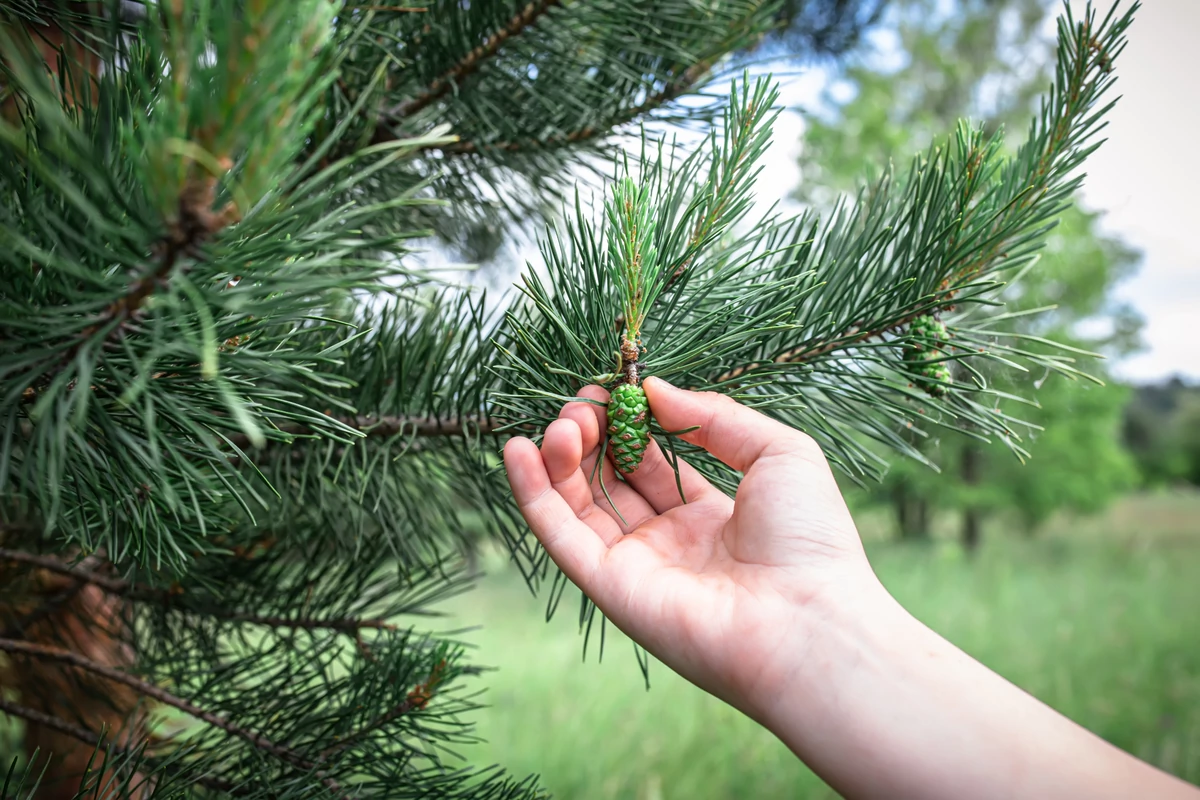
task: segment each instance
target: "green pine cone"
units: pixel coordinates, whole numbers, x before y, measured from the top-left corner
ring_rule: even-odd
[[[630,384],[621,384],[612,390],[608,408],[608,440],[611,454],[617,469],[623,474],[632,474],[640,464],[650,440],[650,413],[647,399],[642,387]]]
[[[909,327],[910,343],[904,347],[903,357],[918,375],[916,384],[929,395],[940,398],[946,395],[949,389],[945,384],[953,380],[950,370],[945,362],[928,363],[943,357],[944,353],[937,348],[949,338],[947,329],[941,321],[930,315],[924,315],[914,320]]]
[[[930,315],[924,315],[913,320],[909,327],[909,334],[915,337],[936,342],[945,342],[948,338],[948,332],[944,323]]]

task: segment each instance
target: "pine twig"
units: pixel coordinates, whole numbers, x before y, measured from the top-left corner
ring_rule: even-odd
[[[98,746],[101,740],[99,736],[87,729],[56,716],[0,698],[0,712],[23,719],[31,723],[62,733],[92,746]]]
[[[210,175],[198,180],[191,180],[184,188],[179,199],[179,218],[169,225],[168,233],[159,243],[161,254],[154,268],[130,284],[125,293],[109,304],[98,321],[82,330],[76,342],[67,349],[59,360],[59,369],[73,360],[94,335],[108,326],[112,326],[104,336],[103,345],[119,338],[137,316],[147,301],[168,279],[181,257],[233,221],[239,211],[232,202],[216,212],[211,211],[216,194],[217,178]],[[22,401],[34,402],[54,368],[39,375],[22,393]]]
[[[532,25],[549,9],[559,4],[562,0],[532,0],[522,10],[512,17],[507,24],[461,58],[454,66],[432,81],[426,89],[414,98],[404,101],[386,112],[385,117],[391,121],[398,121],[419,112],[451,91],[463,78],[477,70],[482,63],[495,54],[506,41]]]
[[[178,602],[177,595],[168,590],[161,590],[100,574],[87,567],[87,560],[79,566],[68,565],[57,559],[0,547],[0,560],[24,563],[54,572],[84,584],[92,584],[108,592],[136,602],[149,602],[167,605]],[[264,625],[269,627],[314,630],[329,630],[352,634],[361,630],[395,630],[397,626],[382,619],[342,618],[338,619],[294,618],[228,611],[223,609],[202,609],[180,608],[180,611],[236,622]],[[7,630],[2,638],[12,638],[13,634]]]
[[[722,383],[736,379],[746,374],[769,364],[798,364],[807,362],[884,334],[890,330],[905,326],[923,314],[936,313],[940,308],[933,308],[923,305],[920,310],[909,313],[898,319],[876,327],[864,329],[860,324],[853,325],[841,334],[823,344],[815,346],[805,345],[785,351],[767,362],[756,362],[732,369],[718,376],[716,383]]]
[[[434,667],[425,681],[419,684],[407,694],[406,699],[387,712],[345,738],[321,752],[319,760],[324,761],[346,749],[356,742],[360,741],[372,732],[397,719],[413,711],[424,709],[435,692],[437,687],[443,680],[447,662],[443,658]],[[470,668],[466,671],[474,671]]]
[[[64,734],[93,747],[100,747],[103,739],[91,731],[61,718],[29,707],[0,698],[0,712],[5,714],[23,719],[30,723]],[[231,791],[236,787],[231,782],[210,776],[199,776],[191,779],[197,784],[218,791]],[[119,755],[127,755],[134,751],[111,743],[108,747],[109,752]]]
[[[362,432],[366,437],[387,437],[406,434],[422,437],[457,436],[473,432],[483,435],[495,434],[498,424],[489,418],[475,415],[442,418],[430,416],[385,416],[360,415],[352,417],[335,417],[338,422]],[[312,433],[314,428],[307,423],[297,422],[278,426],[273,430],[292,435]],[[241,450],[250,446],[249,438],[242,434],[227,437]]]
[[[516,152],[527,150],[547,150],[584,142],[605,136],[614,129],[630,123],[680,97],[694,87],[711,69],[711,62],[698,62],[682,72],[679,77],[669,83],[663,89],[650,94],[641,104],[625,110],[603,125],[591,125],[568,132],[555,134],[542,139],[507,141],[480,144],[468,141],[462,141],[438,147],[440,153],[453,155],[472,154],[489,151]]]
[[[0,638],[0,651],[34,658],[60,662],[127,686],[146,697],[184,712],[196,719],[220,729],[285,762],[305,771],[312,771],[328,789],[341,792],[340,784],[322,771],[315,769],[315,765],[290,749],[276,743],[262,735],[246,729],[219,715],[205,710],[182,698],[126,672],[94,662],[76,653],[58,648],[26,642]]]
[[[128,581],[103,575],[93,571],[95,563],[89,563],[93,557],[86,559],[77,566],[70,565],[50,556],[44,556],[6,548],[0,548],[0,560],[28,564],[80,581],[93,584],[114,594],[126,594],[131,586]],[[13,529],[0,524],[0,534]]]

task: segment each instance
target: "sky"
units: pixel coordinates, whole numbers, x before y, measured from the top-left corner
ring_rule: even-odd
[[[1083,200],[1089,208],[1105,211],[1105,230],[1120,236],[1144,252],[1140,272],[1120,288],[1119,296],[1132,302],[1147,320],[1143,336],[1149,348],[1118,366],[1117,374],[1132,380],[1156,379],[1176,373],[1200,379],[1200,234],[1200,105],[1200,81],[1196,76],[1200,63],[1200,0],[1145,0],[1129,32],[1129,44],[1116,64],[1117,90],[1123,97],[1111,115],[1107,143],[1088,161]]]
[[[1145,0],[1128,34],[1129,44],[1117,63],[1115,92],[1123,97],[1109,116],[1106,144],[1088,160],[1082,202],[1088,209],[1103,212],[1103,231],[1120,237],[1140,250],[1144,256],[1137,275],[1117,287],[1116,299],[1130,302],[1145,318],[1144,350],[1113,365],[1116,376],[1134,382],[1156,381],[1176,374],[1200,380],[1200,77],[1200,0]],[[764,157],[764,170],[756,190],[761,204],[783,199],[801,180],[795,160],[802,146],[804,122],[796,107],[813,107],[830,79],[826,71],[816,68],[782,79],[781,103],[789,107],[775,125],[772,149]],[[1072,1],[1072,7],[1081,11],[1085,3]]]

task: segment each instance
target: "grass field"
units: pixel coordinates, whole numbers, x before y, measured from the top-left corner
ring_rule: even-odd
[[[888,543],[883,518],[862,515],[859,521],[874,567],[893,594],[922,620],[998,672],[1110,741],[1193,782],[1200,782],[1200,492],[1128,497],[1097,518],[1056,520],[1036,539],[1007,535],[999,523],[988,529],[982,553],[969,560],[949,538],[918,547]],[[586,663],[581,663],[582,642],[573,620],[578,595],[564,597],[558,617],[546,624],[543,600],[532,598],[518,574],[497,557],[476,590],[444,604],[444,627],[482,626],[460,637],[477,646],[473,661],[498,667],[478,680],[487,707],[470,718],[484,742],[458,750],[474,765],[500,764],[516,775],[540,774],[543,786],[558,798],[656,800],[822,798],[837,797],[766,731],[657,664],[651,664],[651,690],[645,690],[629,641],[609,628],[604,663],[597,663],[594,644]],[[0,724],[0,752],[13,752],[15,727]]]
[[[1122,499],[1103,517],[1057,520],[1036,540],[1011,537],[995,524],[977,558],[969,559],[949,540],[915,548],[878,541],[881,520],[861,520],[873,565],[894,595],[923,621],[998,672],[1110,741],[1190,781],[1200,782],[1200,494],[1169,494]],[[475,591],[448,604],[461,623],[483,626],[465,637],[480,647],[475,660],[500,668],[483,679],[488,707],[476,717],[483,742],[461,752],[475,763],[499,763],[516,774],[540,773],[544,786],[560,798],[819,798],[836,796],[764,730],[655,663],[651,667],[652,689],[645,691],[628,641],[610,629],[603,663],[596,663],[594,648],[584,664],[568,598],[551,624],[544,623],[542,601],[531,597],[516,574],[497,563]]]

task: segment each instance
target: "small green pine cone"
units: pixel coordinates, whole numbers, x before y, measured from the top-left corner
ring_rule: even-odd
[[[952,376],[947,364],[941,361],[933,363],[923,363],[917,370],[920,376],[917,381],[918,386],[931,396],[938,398],[944,397],[948,391]],[[921,354],[925,360],[940,358],[942,354],[936,351],[927,351]]]
[[[924,315],[913,320],[909,327],[909,332],[911,336],[940,343],[948,340],[948,332],[944,323],[930,315]]]
[[[909,327],[910,342],[904,347],[903,358],[919,376],[916,381],[917,385],[931,396],[940,398],[946,395],[949,388],[947,384],[953,379],[950,370],[945,361],[937,361],[946,355],[939,348],[949,337],[946,327],[941,321],[930,315],[924,315],[914,320]]]
[[[650,440],[650,413],[647,399],[642,387],[630,384],[621,384],[612,390],[608,408],[608,439],[610,451],[616,468],[623,474],[632,474],[640,464]]]

